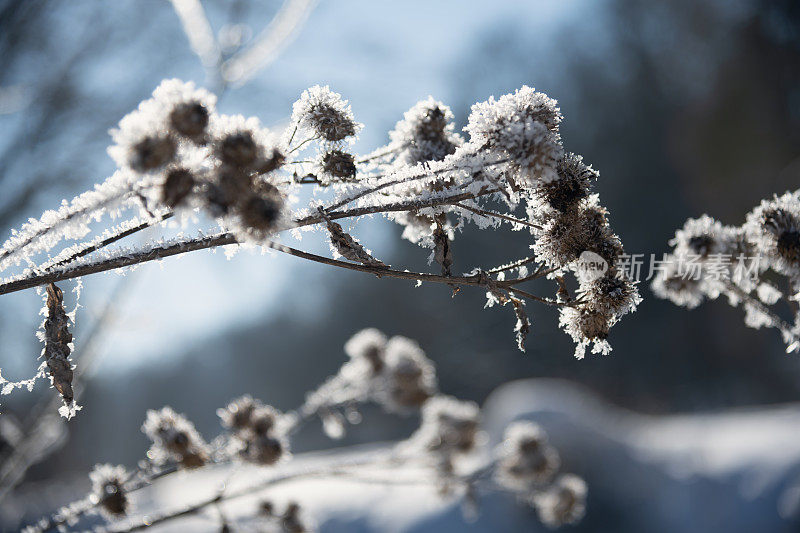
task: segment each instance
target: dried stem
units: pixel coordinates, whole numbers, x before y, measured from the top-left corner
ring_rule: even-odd
[[[454,206],[467,210],[487,218],[492,218],[492,217],[508,221],[515,224],[525,225],[526,226],[536,228],[541,228],[541,226],[525,220],[488,210],[477,208],[460,203],[455,203]]]
[[[158,245],[144,250],[106,259],[93,263],[57,270],[51,270],[5,283],[0,285],[0,295],[11,293],[45,284],[135,265],[189,252],[237,243],[236,237],[229,233],[222,233],[217,235],[181,241],[168,245]],[[460,200],[489,194],[496,191],[489,190],[481,193],[464,193],[423,201],[410,201],[374,206],[367,206],[344,211],[327,212],[326,216],[332,219],[348,218],[384,212],[405,211],[448,204]],[[325,221],[322,214],[314,214],[295,221],[293,227],[301,227],[315,224]],[[135,228],[138,232],[148,226]],[[124,237],[136,232],[130,230]],[[115,237],[111,242],[121,239]]]

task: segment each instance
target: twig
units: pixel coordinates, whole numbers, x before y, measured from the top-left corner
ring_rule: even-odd
[[[227,232],[217,235],[178,242],[170,245],[156,246],[145,250],[84,265],[62,270],[57,270],[16,280],[0,285],[0,295],[11,293],[45,284],[126,267],[160,259],[188,252],[237,243],[235,237]]]
[[[148,249],[79,266],[37,274],[0,284],[0,295],[11,293],[45,284],[130,266],[188,252],[238,243],[236,239],[231,233],[223,233],[214,236],[198,238],[179,242],[169,245],[156,246]],[[376,206],[370,206],[343,211],[328,212],[327,216],[332,220],[385,212],[404,211],[446,204],[463,199],[477,197],[477,193],[462,193],[455,196],[436,198],[423,202],[408,201]],[[294,228],[315,224],[324,221],[322,215],[316,214],[294,221]],[[479,194],[489,194],[494,191],[487,191]]]
[[[150,516],[138,523],[124,528],[112,528],[108,530],[117,533],[129,533],[146,529],[150,527],[197,513],[208,507],[222,502],[245,497],[280,484],[306,478],[346,477],[350,481],[362,483],[404,485],[435,484],[438,480],[432,477],[426,480],[412,479],[407,481],[395,478],[389,479],[379,479],[368,477],[361,477],[349,469],[354,467],[373,466],[382,462],[381,460],[347,461],[339,465],[328,466],[318,469],[283,474],[227,494],[221,493],[185,508],[154,517]],[[459,483],[473,483],[484,477],[487,470],[485,466],[472,473],[453,479]]]
[[[464,209],[485,217],[488,218],[494,217],[508,221],[512,223],[519,224],[539,229],[541,226],[522,219],[520,219],[499,213],[492,211],[473,207],[460,203],[455,203],[454,206]]]
[[[373,187],[355,194],[331,205],[327,209],[337,209],[362,197],[391,186],[427,178],[439,174],[459,170],[463,170],[470,167],[464,166],[456,166],[452,167],[433,170],[425,169],[423,173],[417,174],[393,181],[384,182]],[[509,161],[506,159],[484,164],[487,166],[498,165]]]
[[[171,212],[167,212],[156,219],[148,221],[103,240],[96,244],[88,246],[77,252],[47,267],[45,271],[53,270],[51,269],[68,264],[95,251],[99,250],[124,238],[162,222],[175,215]]]
[[[776,328],[784,334],[791,337],[793,342],[787,347],[787,353],[794,351],[800,346],[800,337],[793,332],[793,327],[779,316],[762,302],[743,290],[732,282],[728,281],[727,285],[729,289],[742,299],[769,317],[772,322],[772,326]]]

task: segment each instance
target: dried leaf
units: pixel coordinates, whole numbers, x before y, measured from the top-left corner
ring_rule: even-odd
[[[71,350],[69,345],[72,341],[72,336],[68,329],[68,317],[63,304],[63,293],[53,282],[47,286],[47,317],[44,324],[45,342],[44,357],[54,386],[61,395],[66,404],[72,403],[74,396],[72,387],[73,375],[72,367],[69,357]]]
[[[354,238],[345,232],[339,224],[326,218],[327,228],[329,232],[331,245],[340,255],[351,261],[374,267],[386,268],[389,266],[370,255]]]

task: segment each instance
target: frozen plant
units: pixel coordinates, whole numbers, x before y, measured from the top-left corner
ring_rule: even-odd
[[[637,285],[619,266],[623,245],[609,224],[609,214],[591,188],[600,175],[578,155],[565,150],[559,130],[563,117],[555,100],[529,87],[473,105],[463,136],[454,130],[452,110],[430,97],[412,107],[389,134],[388,144],[362,156],[352,152],[352,144],[361,129],[347,100],[327,86],[313,86],[294,104],[290,123],[284,132],[271,132],[255,117],[220,114],[213,93],[173,78],[164,81],[111,131],[113,143],[109,150],[119,169],[103,183],[20,227],[0,248],[0,295],[110,270],[122,270],[153,260],[204,249],[233,245],[262,248],[327,265],[390,278],[446,284],[455,292],[462,286],[476,286],[486,292],[488,305],[508,306],[514,312],[516,340],[521,351],[530,330],[527,303],[535,302],[559,309],[561,327],[574,339],[579,359],[590,346],[593,353],[610,353],[610,328],[640,303]],[[437,262],[440,272],[416,272],[388,265],[346,229],[359,220],[379,213],[403,226],[402,238],[429,250],[429,262]],[[507,229],[528,235],[528,245],[521,251],[508,250],[508,263],[475,267],[459,264],[456,236],[471,226],[482,231]],[[412,349],[389,348],[386,361],[397,382],[384,385],[385,402],[396,409],[425,400],[431,386]],[[204,229],[198,237],[180,235],[129,249],[118,242],[146,229],[165,225],[172,218],[183,227],[197,223]],[[331,242],[332,258],[310,253],[281,242],[316,228]],[[791,272],[791,241],[766,228],[754,243],[763,249],[772,243],[783,251],[772,254],[781,273]],[[71,370],[64,350],[46,362],[67,406],[72,404],[65,383]],[[578,271],[581,257],[589,253],[605,266],[600,278],[566,280]],[[553,280],[553,294],[537,296],[522,286],[541,277]],[[313,188],[316,193],[306,206],[299,203],[302,188]],[[792,215],[774,216],[774,225],[792,225]],[[102,231],[93,230],[93,225],[106,219],[116,220]],[[31,382],[4,382],[6,392]],[[420,372],[418,389],[408,389]]]
[[[193,514],[219,520],[220,530],[229,531],[252,526],[252,530],[299,533],[313,530],[313,517],[305,516],[301,501],[275,502],[269,490],[284,482],[305,479],[345,478],[355,483],[429,485],[437,488],[441,498],[479,507],[481,494],[500,491],[511,493],[520,502],[535,508],[542,522],[550,527],[576,523],[585,512],[586,484],[571,473],[556,478],[562,462],[541,428],[529,422],[512,422],[496,450],[488,449],[480,424],[480,409],[476,404],[440,394],[436,391],[433,364],[414,341],[400,336],[389,338],[376,329],[367,329],[355,334],[344,347],[349,358],[337,374],[308,396],[304,405],[286,414],[249,396],[240,397],[217,411],[224,431],[207,445],[190,421],[169,407],[148,411],[142,429],[155,444],[134,469],[127,472],[124,466],[98,465],[90,475],[92,486],[90,494],[27,528],[28,533],[78,525],[85,515],[100,514],[108,531],[133,531],[177,521]],[[393,412],[420,417],[420,427],[404,441],[351,456],[330,453],[301,468],[295,468],[289,452],[291,436],[305,423],[317,417],[324,419],[343,409],[353,413],[367,401],[377,401]],[[227,481],[213,497],[178,508],[138,514],[132,495],[165,477],[187,469],[218,468],[228,467]],[[400,411],[389,386],[394,358],[413,362],[402,381],[412,380],[411,391],[427,385],[426,395],[413,395],[414,401],[402,402]],[[259,496],[261,502],[247,514],[227,512],[226,506],[230,501],[249,496]],[[260,469],[258,480],[237,486],[231,481],[246,466]],[[191,478],[179,474],[175,482],[192,483]],[[400,472],[416,472],[413,476],[401,476]],[[202,512],[215,507],[213,516]],[[346,420],[358,423],[351,415]]]
[[[689,219],[669,243],[673,248],[672,253],[666,254],[651,287],[655,294],[690,309],[698,306],[705,300],[725,296],[729,305],[743,307],[746,326],[758,329],[764,327],[775,328],[780,332],[785,343],[787,353],[800,350],[800,190],[764,200],[745,217],[745,222],[739,226],[726,226],[706,215],[696,219]]]

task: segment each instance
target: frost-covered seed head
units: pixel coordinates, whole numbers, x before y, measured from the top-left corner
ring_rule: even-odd
[[[236,429],[234,442],[238,444],[239,457],[248,462],[261,465],[270,465],[274,464],[284,457],[289,447],[284,435],[278,432],[276,425],[281,415],[279,411],[270,406],[266,406],[248,397],[244,397],[229,405],[220,415],[229,426]]]
[[[279,415],[278,411],[269,406],[257,406],[254,410],[251,416],[250,423],[251,427],[256,434],[265,435],[273,430]]]
[[[687,275],[678,271],[678,266],[677,259],[672,256],[666,267],[657,273],[650,287],[656,295],[661,298],[668,299],[677,305],[686,307],[692,309],[700,305],[704,299],[703,285],[702,280]]]
[[[529,185],[534,185],[537,181],[548,182],[558,178],[556,169],[558,161],[563,158],[563,150],[558,133],[558,127],[562,118],[556,101],[527,86],[525,86],[511,94],[505,95],[496,100],[492,97],[488,101],[473,105],[466,130],[471,135],[471,142],[479,146],[484,146],[501,158],[510,158],[512,165],[518,169]]]
[[[559,477],[549,489],[534,496],[533,502],[541,522],[551,528],[556,528],[570,524],[575,524],[583,518],[585,511],[587,490],[586,483],[580,478],[571,474],[566,474]]]
[[[436,393],[436,379],[434,366],[416,342],[405,337],[395,336],[388,341],[385,350],[385,366],[383,370],[383,376],[385,380],[385,392],[384,405],[391,411],[406,411],[410,409],[419,409],[431,397]]]
[[[92,499],[109,518],[116,518],[126,515],[129,507],[129,503],[124,486],[127,478],[127,474],[123,466],[113,466],[109,464],[103,464],[101,465],[96,465],[93,470],[89,475],[92,483]]]
[[[208,455],[205,443],[196,430],[193,424],[182,415],[178,414],[169,407],[165,407],[160,410],[148,410],[142,430],[153,442],[153,446],[147,455],[158,465],[169,459],[175,460],[182,466],[188,468],[196,468],[204,465],[208,460]]]
[[[796,230],[788,230],[780,233],[777,243],[777,249],[780,256],[791,264],[800,264],[800,231]]]
[[[585,164],[581,156],[571,153],[567,153],[557,166],[558,178],[552,181],[539,184],[535,191],[535,195],[541,202],[554,209],[561,212],[566,212],[577,207],[581,201],[588,197],[591,184],[600,176],[592,167]]]
[[[578,314],[579,318],[577,324],[584,337],[590,340],[600,339],[602,340],[607,339],[610,327],[608,314],[597,310],[584,310]]]
[[[318,85],[305,90],[299,100],[294,104],[292,120],[302,129],[308,130],[317,136],[328,142],[337,142],[354,135],[360,130],[360,124],[355,122],[350,107],[340,94],[332,92],[328,86],[322,87]]]
[[[241,218],[244,225],[257,230],[268,232],[274,230],[281,217],[283,206],[283,199],[278,195],[261,196],[253,194],[241,204]]]
[[[445,113],[439,105],[434,105],[427,108],[416,125],[417,136],[425,139],[434,140],[441,137],[447,124]]]
[[[383,369],[385,364],[384,360],[385,356],[384,353],[387,341],[386,335],[374,328],[369,328],[358,332],[349,339],[344,347],[345,352],[351,359],[356,360],[363,359],[369,362],[373,375],[379,374]]]
[[[218,156],[223,163],[236,167],[243,168],[247,168],[253,164],[258,156],[258,147],[250,131],[237,131],[229,134],[220,140],[216,150]]]
[[[617,271],[611,269],[604,276],[580,284],[579,294],[584,296],[588,304],[593,308],[601,310],[606,314],[620,316],[634,310],[641,300],[635,282],[624,275],[619,275]]]
[[[574,263],[584,251],[590,251],[602,257],[610,268],[614,266],[623,250],[619,237],[612,232],[608,224],[607,210],[598,204],[596,195],[592,195],[577,211],[564,213],[556,211],[547,211],[536,215],[542,226],[534,231],[536,239],[534,250],[539,260],[552,267],[560,268]]]
[[[253,173],[263,174],[279,168],[285,161],[285,156],[275,144],[272,134],[266,129],[262,127],[259,120],[254,117],[246,118],[240,115],[219,115],[214,117],[209,128],[213,142],[211,146],[213,154],[220,163],[222,168],[228,167],[235,171],[247,173],[249,175]]]
[[[505,432],[501,458],[498,467],[498,483],[513,490],[528,490],[551,480],[560,466],[560,459],[555,449],[547,443],[547,437],[543,430],[537,425],[530,422],[515,422],[508,426]]]
[[[276,463],[283,457],[285,449],[282,440],[270,435],[260,434],[254,434],[244,441],[244,447],[240,455],[244,459],[248,462],[259,465],[266,466],[272,465]]]
[[[204,132],[214,112],[216,97],[207,91],[195,88],[194,84],[172,79],[163,81],[153,92],[152,97],[140,103],[137,109],[127,115],[120,121],[119,126],[110,132],[115,144],[109,148],[109,152],[120,167],[128,167],[139,173],[147,173],[160,169],[174,159],[177,153],[178,145],[176,137],[187,138],[193,142],[202,144],[205,139]]]
[[[143,172],[147,172],[159,169],[171,162],[175,157],[177,149],[177,145],[174,139],[169,135],[154,135],[152,136],[147,136],[132,147],[129,162],[131,168],[136,171]]]
[[[169,170],[164,181],[161,198],[163,203],[169,207],[174,208],[182,204],[186,197],[191,193],[196,181],[191,171],[182,167],[179,167]]]
[[[480,412],[478,406],[474,402],[461,401],[449,396],[436,396],[427,401],[422,407],[422,422],[416,436],[429,451],[449,455],[469,452],[475,447],[479,424]]]
[[[220,418],[223,426],[233,431],[240,431],[251,426],[251,417],[254,411],[260,404],[249,395],[245,395],[232,401],[223,409],[218,409],[217,413]]]
[[[448,155],[453,154],[455,150],[463,141],[460,136],[454,133],[453,120],[453,115],[449,107],[429,97],[428,99],[419,102],[405,113],[403,120],[399,121],[390,135],[391,142],[390,147],[397,151],[399,161],[406,165],[413,165],[427,161],[441,161]]]
[[[281,518],[281,525],[285,533],[306,533],[308,530],[304,524],[301,515],[301,507],[295,502],[290,502],[287,507]]]
[[[225,191],[229,199],[229,204],[234,204],[242,200],[251,194],[254,184],[254,180],[250,173],[242,169],[231,166],[225,165],[217,169],[216,178],[217,182],[221,188]]]
[[[607,340],[610,328],[616,322],[616,317],[605,310],[593,309],[584,307],[563,307],[560,311],[559,324],[571,337],[576,344],[575,357],[581,360],[585,355],[585,350],[589,344],[593,344],[592,353],[599,353],[608,354],[612,350]]]
[[[786,193],[780,197],[776,196],[770,200],[765,200],[748,215],[744,227],[748,239],[752,242],[756,249],[768,262],[770,267],[780,273],[792,276],[800,276],[800,190],[793,193]]]
[[[216,184],[208,184],[203,191],[203,197],[210,214],[215,217],[221,217],[228,214],[233,204],[233,199],[226,189]]]
[[[201,140],[203,138],[209,123],[210,114],[205,105],[198,101],[191,101],[187,102],[183,102],[175,106],[169,115],[169,122],[171,129],[180,135],[196,141]]]
[[[733,255],[740,251],[741,231],[736,228],[726,226],[706,215],[693,219],[688,219],[682,228],[677,231],[670,243],[674,248],[676,254],[680,256],[694,256],[706,261],[710,256],[727,255]]]
[[[339,150],[331,150],[324,153],[321,158],[321,168],[324,173],[334,178],[346,180],[350,180],[354,178],[356,174],[355,160],[352,154]]]

